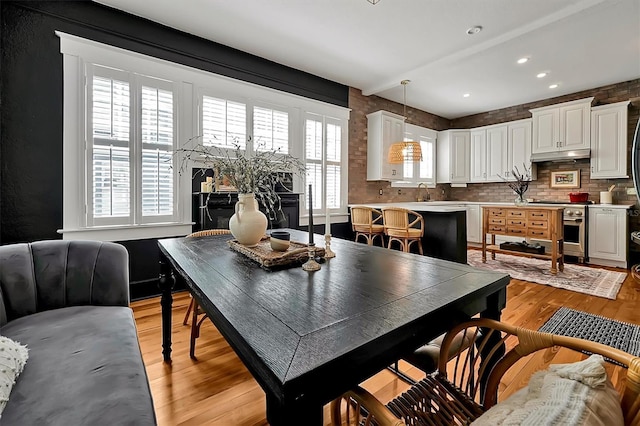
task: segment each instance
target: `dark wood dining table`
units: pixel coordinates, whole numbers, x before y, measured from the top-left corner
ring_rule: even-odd
[[[177,238],[160,240],[161,272],[160,276],[164,358],[168,363],[171,358],[171,320],[172,290],[177,279],[182,282],[240,358],[265,392],[267,419],[271,425],[321,425],[324,405],[454,325],[476,314],[498,320],[506,302],[506,287],[509,282],[509,275],[472,268],[467,265],[333,238],[331,247],[337,257],[322,262],[320,271],[306,272],[299,266],[269,270],[262,268],[253,260],[229,248],[230,235],[199,238]],[[289,229],[292,241],[307,243],[308,233]],[[315,241],[323,241],[321,235],[315,235]]]

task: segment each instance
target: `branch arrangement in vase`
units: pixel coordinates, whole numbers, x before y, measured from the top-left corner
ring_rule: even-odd
[[[518,195],[519,199],[524,200],[524,194],[528,189],[530,182],[532,181],[531,170],[524,165],[523,164],[524,171],[522,174],[515,165],[511,172],[511,173],[515,181],[509,181],[505,178],[501,177],[514,192],[514,193]]]
[[[279,185],[286,188],[285,183],[289,173],[304,176],[305,168],[304,163],[299,159],[289,154],[282,154],[279,149],[267,149],[261,142],[254,143],[254,152],[248,153],[236,143],[233,149],[226,149],[199,143],[194,146],[177,149],[174,153],[182,155],[179,172],[182,174],[194,165],[202,165],[197,172],[204,175],[207,169],[213,169],[219,183],[224,179],[241,194],[248,194],[253,193],[258,201],[265,207],[270,220],[276,220],[276,212],[281,212],[280,198],[275,188]],[[189,140],[185,146],[189,146],[191,142],[202,137],[198,136]],[[218,192],[218,185],[214,191]],[[208,204],[209,196],[206,201]]]

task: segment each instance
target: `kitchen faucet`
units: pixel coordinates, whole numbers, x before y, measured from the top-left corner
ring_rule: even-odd
[[[425,201],[429,201],[430,199],[430,194],[427,185],[424,183],[422,182],[418,184],[417,189],[418,187],[418,192],[417,201],[420,202]],[[423,199],[423,197],[421,197],[421,190],[420,192],[421,187],[424,187],[426,190],[426,199]]]

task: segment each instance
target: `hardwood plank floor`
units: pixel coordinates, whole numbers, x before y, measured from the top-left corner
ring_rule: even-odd
[[[189,358],[189,339],[190,327],[181,324],[190,299],[188,292],[174,294],[173,313],[173,353],[171,365],[161,361],[161,330],[159,297],[132,302],[142,352],[149,378],[159,425],[163,426],[186,425],[266,425],[264,394],[251,375],[210,321],[204,321],[196,348],[197,361]],[[637,308],[640,297],[640,286],[629,274],[615,301],[513,279],[507,289],[508,302],[501,318],[504,322],[533,329],[539,328],[559,307],[564,306],[640,325],[640,312]],[[549,350],[516,370],[522,373],[506,375],[501,386],[500,397],[504,398],[527,383],[524,373],[542,368],[552,362],[556,363],[571,362],[581,359],[582,355],[574,355],[569,351]],[[382,371],[363,383],[364,387],[385,403],[408,388],[407,384],[388,371]],[[422,378],[422,372],[401,361],[400,369],[416,379]],[[607,371],[618,389],[621,384],[620,367],[610,366]],[[325,406],[325,419],[328,419],[328,412]]]

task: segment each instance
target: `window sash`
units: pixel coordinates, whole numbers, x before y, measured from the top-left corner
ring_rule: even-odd
[[[86,226],[130,225],[176,221],[178,216],[176,167],[173,167],[173,151],[176,146],[176,92],[173,83],[87,63],[87,101],[86,206]],[[107,88],[110,80],[111,93],[117,94],[108,103]],[[123,89],[126,84],[128,92]]]
[[[345,124],[340,120],[308,113],[306,117],[304,126],[305,134],[304,141],[305,163],[307,168],[306,177],[304,211],[308,216],[308,185],[311,184],[313,189],[313,214],[326,214],[327,210],[333,213],[346,211],[345,198],[346,174],[345,166],[341,161],[346,150],[345,132],[343,127]]]

